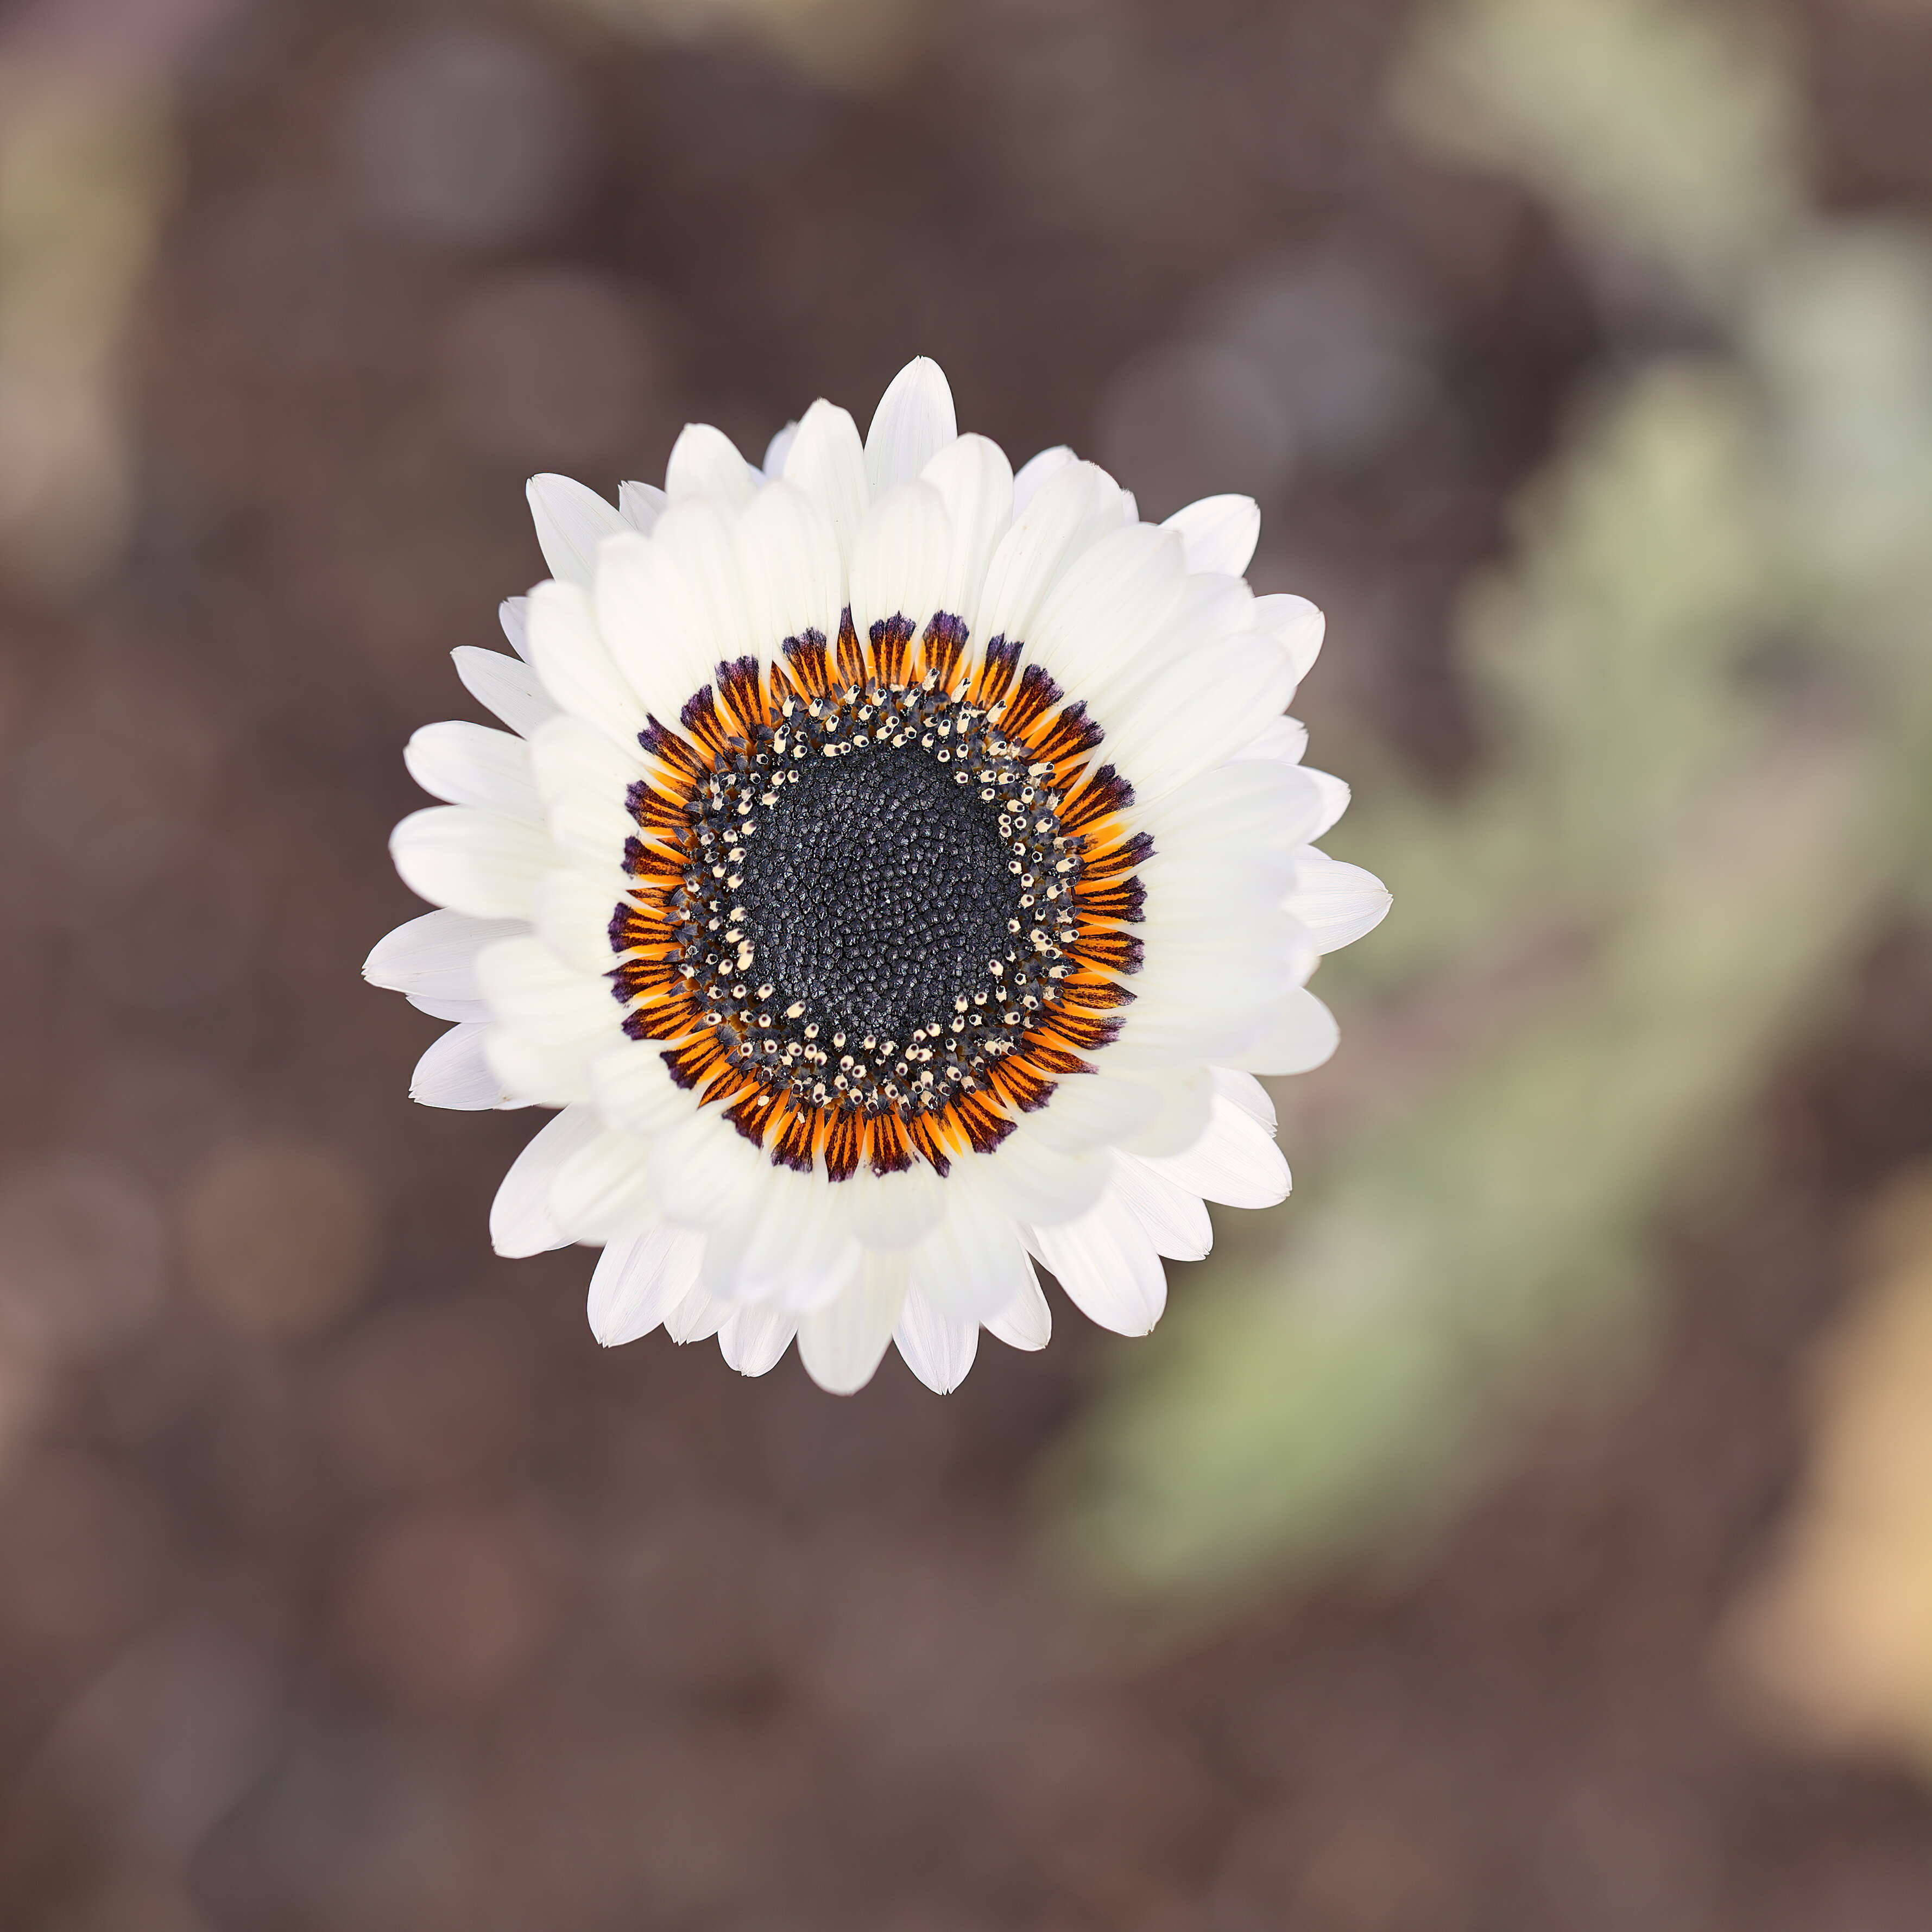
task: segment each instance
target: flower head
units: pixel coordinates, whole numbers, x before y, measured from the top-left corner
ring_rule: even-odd
[[[439,908],[384,938],[364,971],[454,1026],[423,1056],[411,1091],[430,1106],[558,1108],[506,1177],[490,1216],[499,1252],[598,1245],[590,1318],[607,1344],[664,1328],[680,1342],[715,1333],[734,1367],[764,1373],[796,1338],[813,1378],[842,1393],[868,1381],[890,1342],[935,1390],[964,1378],[983,1328],[1015,1347],[1042,1346],[1050,1329],[1036,1261],[1102,1326],[1144,1334],[1165,1306],[1163,1258],[1203,1256],[1212,1238],[1204,1202],[1268,1206],[1289,1189],[1261,1075],[1304,1071],[1333,1050],[1334,1022],[1305,984],[1320,955],[1367,932],[1388,903],[1376,880],[1315,850],[1347,802],[1345,786],[1299,764],[1304,734],[1282,713],[1322,640],[1321,614],[1300,598],[1252,596],[1243,578],[1259,528],[1252,502],[1216,497],[1150,526],[1112,478],[1061,448],[1013,470],[994,442],[958,434],[942,373],[921,358],[889,388],[863,442],[850,415],[821,400],[753,466],[716,428],[689,427],[673,449],[664,489],[626,483],[617,508],[564,478],[536,478],[530,497],[550,578],[502,614],[516,656],[459,649],[458,675],[508,731],[452,722],[419,730],[406,753],[411,774],[443,804],[405,818],[392,841],[402,878]]]

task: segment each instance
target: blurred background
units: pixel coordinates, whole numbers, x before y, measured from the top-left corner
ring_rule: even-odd
[[[26,1932],[1921,1932],[1932,1916],[1932,4],[1917,0],[42,0],[0,13],[0,1924]],[[415,908],[386,860],[411,728],[472,710],[448,664],[542,569],[520,486],[534,470],[653,480],[687,418],[716,421],[752,450],[820,392],[860,414],[911,353],[942,358],[968,422],[1020,455],[1066,439],[1112,467],[1155,517],[1205,491],[1251,491],[1268,518],[1256,581],[1324,604],[1330,643],[1297,706],[1358,801],[1330,845],[1391,883],[1394,917],[1321,975],[1345,1024],[1337,1061],[1279,1090],[1294,1198],[1224,1226],[1148,1342],[1099,1334],[1066,1308],[1043,1355],[995,1350],[943,1402],[891,1363],[855,1401],[821,1396],[790,1360],[760,1384],[659,1336],[607,1355],[584,1326],[585,1256],[494,1261],[486,1207],[531,1118],[433,1113],[404,1098],[434,1024],[357,977],[373,940]]]

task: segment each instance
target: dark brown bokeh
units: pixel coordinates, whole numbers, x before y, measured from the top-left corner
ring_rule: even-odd
[[[7,1100],[0,1245],[0,1924],[27,1932],[604,1932],[639,1928],[1263,1932],[1906,1932],[1932,1922],[1932,1810],[1904,1779],[1787,1761],[1736,1730],[1708,1681],[1709,1638],[1792,1478],[1798,1359],[1839,1295],[1846,1220],[1892,1170],[1932,1148],[1932,958],[1903,940],[1874,960],[1833,1034],[1772,1083],[1755,1175],[1681,1232],[1667,1346],[1634,1408],[1545,1431],[1441,1547],[1402,1576],[1253,1606],[1234,1630],[1145,1663],[1128,1625],[1056,1581],[1030,1527],[1030,1472],[1108,1350],[1070,1314],[1043,1356],[991,1350],[960,1394],[934,1399],[893,1363],[854,1401],[821,1396],[790,1360],[758,1384],[659,1337],[607,1355],[584,1327],[585,1256],[494,1260],[486,1208],[531,1119],[412,1108],[406,1081],[434,1024],[357,976],[370,944],[413,909],[383,850],[413,796],[398,754],[417,723],[473,714],[445,654],[492,638],[494,605],[541,572],[520,492],[532,470],[652,477],[687,416],[718,422],[751,449],[820,392],[860,412],[910,352],[943,360],[967,420],[1018,452],[1070,439],[1114,465],[1154,514],[1208,488],[1252,489],[1270,517],[1258,578],[1324,602],[1334,643],[1310,698],[1335,733],[1379,735],[1444,787],[1482,755],[1447,660],[1445,607],[1605,340],[1581,276],[1532,204],[1406,150],[1378,104],[1407,9],[1388,0],[980,0],[939,11],[908,65],[844,90],[748,43],[625,37],[566,5],[103,4],[38,8],[98,64],[172,90],[184,174],[133,314],[125,544],[95,571],[18,584],[0,606]],[[1932,179],[1932,44],[1923,13],[1820,3],[1804,31],[1835,198],[1924,212]]]

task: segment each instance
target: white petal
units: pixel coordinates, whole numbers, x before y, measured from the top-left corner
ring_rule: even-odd
[[[964,1382],[976,1355],[979,1324],[944,1315],[916,1292],[908,1291],[892,1336],[901,1354],[916,1376],[937,1394],[949,1394]]]
[[[1320,802],[1312,786],[1244,788],[1232,782],[1244,773],[1293,776],[1294,770],[1254,761],[1226,765],[1180,788],[1138,821],[1138,828],[1153,832],[1155,846],[1137,869],[1146,894],[1141,928],[1148,966],[1157,980],[1171,946],[1240,937],[1255,921],[1280,924],[1282,905],[1296,878],[1296,841]],[[1192,814],[1169,823],[1164,814],[1176,800],[1221,800],[1226,812],[1220,830],[1214,817]]]
[[[559,1108],[587,1106],[592,1098],[590,1068],[601,1043],[597,1038],[581,1036],[560,1040],[494,1023],[487,1029],[484,1056],[506,1091],[524,1102]]]
[[[1012,1304],[1031,1275],[1031,1264],[1015,1226],[970,1198],[961,1202],[949,1198],[949,1210],[938,1226],[909,1252],[910,1287],[939,1314],[974,1323],[996,1316]]]
[[[838,1203],[841,1195],[816,1174],[801,1175],[767,1163],[752,1210],[711,1230],[703,1280],[710,1291],[740,1301],[775,1302],[794,1313],[830,1303],[844,1291],[857,1273],[863,1257]]]
[[[802,419],[784,464],[784,480],[802,490],[817,505],[833,532],[842,557],[849,560],[870,497],[865,459],[855,423],[848,412],[822,399],[812,404]]]
[[[940,493],[930,484],[914,481],[896,489],[874,502],[860,528],[851,564],[850,604],[858,637],[866,640],[874,625],[899,615],[911,620],[916,640],[945,592],[952,544],[950,524]]]
[[[1045,1108],[1026,1116],[1027,1131],[1061,1151],[1076,1155],[1127,1139],[1144,1130],[1154,1120],[1160,1104],[1160,1094],[1153,1085],[1102,1074],[1075,1074],[1058,1080]]]
[[[560,1107],[589,1105],[594,1099],[589,1070],[599,1048],[597,1040],[580,1038],[548,1040],[535,1034],[493,1022],[488,1028],[484,1046],[485,1058],[514,1104]]]
[[[1108,752],[1134,784],[1136,801],[1144,806],[1228,758],[1254,734],[1256,721],[1283,710],[1293,688],[1294,678],[1285,659],[1264,641],[1248,636],[1234,638],[1192,653],[1154,677],[1138,698],[1130,713],[1110,723]]]
[[[1288,1166],[1268,1130],[1232,1102],[1216,1096],[1206,1128],[1196,1145],[1181,1154],[1143,1157],[1150,1169],[1178,1186],[1210,1201],[1248,1210],[1271,1207],[1287,1197],[1292,1184]]]
[[[504,599],[499,605],[500,624],[505,637],[520,659],[528,662],[527,616],[528,598],[519,596]]]
[[[782,482],[765,487],[738,520],[735,534],[755,649],[766,662],[772,660],[782,642],[815,629],[827,640],[835,639],[846,599],[844,566],[835,538],[822,511],[801,490]]]
[[[1030,1266],[1028,1279],[1007,1307],[983,1324],[987,1331],[1006,1344],[1023,1351],[1033,1352],[1045,1348],[1051,1337],[1051,1310],[1043,1292]]]
[[[1045,482],[997,546],[988,566],[977,616],[968,618],[976,638],[1024,641],[1048,592],[1071,562],[1096,541],[1120,529],[1121,496],[1112,478],[1093,464],[1076,462],[1060,468]]]
[[[1186,584],[1180,541],[1174,533],[1136,524],[1108,533],[1072,562],[1045,598],[1026,640],[1030,650],[1069,692],[1079,694],[1111,726],[1117,706],[1173,657],[1168,626],[1182,601]]]
[[[613,659],[646,712],[674,728],[687,699],[716,680],[718,640],[712,633],[700,593],[670,550],[656,542],[634,536],[608,544],[601,555],[595,598],[598,626]]]
[[[1295,982],[1284,973],[1260,986],[1244,986],[1238,1006],[1222,996],[1219,974],[1211,969],[1196,972],[1185,982],[1172,974],[1139,992],[1120,1032],[1106,1051],[1110,1072],[1151,1082],[1198,1073],[1204,1061],[1232,1064],[1260,1030],[1274,1001]],[[1160,1150],[1175,1151],[1178,1143],[1168,1137]]]
[[[1054,475],[1077,460],[1074,451],[1064,444],[1042,450],[1024,463],[1014,476],[1013,514],[1016,517],[1024,512],[1045,482]]]
[[[530,740],[531,776],[541,802],[551,806],[587,790],[603,796],[622,810],[629,786],[647,772],[644,759],[637,746],[615,740],[578,716],[559,714],[536,733]]]
[[[608,1047],[590,1063],[592,1091],[599,1114],[613,1127],[648,1138],[668,1132],[695,1114],[697,1096],[680,1088],[673,1079],[657,1044],[626,1040],[621,1045]]]
[[[470,1112],[502,1106],[509,1098],[483,1054],[485,1025],[470,1022],[454,1025],[437,1039],[418,1060],[412,1076],[409,1097],[422,1105]]]
[[[798,1328],[798,1318],[785,1309],[768,1303],[738,1306],[720,1326],[718,1336],[721,1351],[728,1364],[739,1373],[749,1378],[761,1376],[775,1367],[788,1348]]]
[[[580,1148],[560,1166],[551,1182],[549,1210],[556,1224],[576,1240],[602,1243],[627,1237],[656,1223],[658,1217],[648,1176],[650,1144],[633,1136],[606,1131]]]
[[[490,1231],[493,1247],[497,1254],[513,1258],[567,1246],[571,1238],[553,1220],[548,1204],[551,1183],[560,1167],[603,1131],[594,1113],[586,1108],[568,1108],[548,1123],[524,1149],[500,1184],[490,1213]]]
[[[1232,755],[1240,760],[1274,760],[1292,765],[1299,764],[1306,752],[1308,740],[1307,728],[1297,720],[1285,715],[1270,720],[1257,736]]]
[[[829,1262],[806,1268],[794,1264],[772,1280],[769,1298],[801,1316],[835,1302],[848,1290],[868,1259],[868,1251],[849,1241]]]
[[[629,527],[648,537],[668,506],[669,500],[664,488],[637,482],[626,482],[620,487],[619,512]]]
[[[733,1304],[712,1298],[701,1286],[694,1285],[664,1318],[664,1326],[668,1334],[680,1346],[714,1335],[733,1312]]]
[[[626,896],[627,881],[614,872],[609,875],[572,866],[550,872],[538,886],[533,904],[533,921],[538,937],[567,965],[583,974],[600,976],[609,973],[616,961],[609,933],[614,913]]]
[[[1167,1285],[1160,1256],[1137,1218],[1118,1204],[1103,1200],[1076,1221],[1030,1232],[1030,1238],[1036,1252],[1078,1308],[1097,1324],[1124,1336],[1141,1336],[1150,1332],[1165,1310]]]
[[[761,1220],[768,1216],[773,1204],[761,1174],[758,1190],[746,1198],[740,1211],[711,1223],[706,1229],[705,1253],[698,1284],[716,1299],[734,1306],[744,1303],[772,1299],[770,1289],[776,1284],[746,1281],[742,1266],[745,1254]]]
[[[455,1022],[487,1023],[491,1017],[488,1006],[481,998],[453,998],[412,993],[405,995],[410,1006],[433,1017]]]
[[[763,465],[764,474],[767,479],[777,479],[782,476],[786,460],[799,428],[799,422],[795,419],[789,422],[770,439],[766,450]]]
[[[1073,1156],[1061,1152],[1021,1126],[1016,1129],[993,1154],[971,1156],[972,1184],[984,1190],[996,1211],[1017,1223],[1038,1225],[1073,1219],[1085,1211],[1098,1198],[1107,1176],[1105,1161],[1094,1155]]]
[[[398,871],[405,884],[421,896],[448,909],[484,920],[529,920],[538,883],[556,862],[554,847],[541,826],[469,807],[440,806],[420,810],[401,820],[391,836],[391,851]]]
[[[1298,682],[1307,674],[1319,655],[1325,632],[1325,617],[1321,610],[1304,598],[1286,594],[1276,594],[1256,598],[1253,608],[1254,628],[1270,638],[1286,652],[1293,666]]]
[[[734,510],[749,502],[758,484],[758,476],[727,436],[710,424],[688,424],[674,445],[667,470],[665,494],[673,506],[693,496],[708,496]]]
[[[602,880],[620,878],[630,842],[639,836],[638,824],[628,806],[628,789],[646,773],[643,761],[635,752],[574,716],[554,718],[531,740],[532,772],[548,830],[562,860],[580,866]]]
[[[703,683],[713,681],[719,663],[734,661],[759,647],[753,635],[732,520],[711,500],[698,497],[674,504],[660,520],[649,550],[662,568],[646,574],[640,590],[646,602],[617,604],[600,580],[598,610],[614,651],[667,724],[676,718],[676,707]],[[638,547],[628,542],[610,547],[606,568],[614,556],[637,560]],[[664,697],[670,699],[671,709],[659,708]]]
[[[1253,986],[1243,988],[1246,998],[1238,1007],[1219,998],[1215,980],[1196,976],[1198,983],[1184,985],[1175,976],[1144,989],[1137,980],[1137,998],[1120,1034],[1107,1049],[1109,1068],[1134,1077],[1150,1078],[1197,1069],[1206,1062],[1244,1066],[1257,1040],[1268,1034],[1275,1001],[1295,983],[1291,980],[1259,994]]]
[[[608,1348],[630,1342],[651,1332],[688,1292],[694,1283],[704,1248],[703,1237],[660,1224],[641,1234],[606,1245],[591,1279],[586,1303],[590,1326],[598,1342]]]
[[[891,1339],[907,1294],[906,1264],[902,1255],[868,1255],[857,1276],[834,1301],[804,1313],[799,1321],[798,1338],[801,1360],[814,1382],[830,1394],[851,1394],[870,1381]]]
[[[701,1334],[689,1340],[716,1333],[725,1364],[736,1372],[751,1378],[763,1375],[776,1366],[796,1330],[796,1316],[774,1304],[744,1304],[711,1291],[700,1281],[692,1294],[707,1298],[711,1312]],[[775,1346],[767,1360],[760,1342],[766,1335]],[[716,1240],[715,1234],[706,1238],[706,1254]]]
[[[1252,929],[1258,924],[1270,927],[1270,938],[1279,940],[1292,933],[1308,952],[1308,970],[1286,974],[1297,983],[1304,983],[1317,958],[1301,927],[1282,910],[1295,878],[1294,848],[1275,848],[1257,837],[1246,848],[1204,850],[1199,839],[1178,836],[1157,842],[1155,851],[1143,861],[1139,875],[1147,892],[1140,931],[1146,946],[1146,968],[1158,982],[1172,955],[1226,941],[1252,955]]]
[[[587,487],[562,475],[546,474],[532,478],[526,491],[540,545],[552,578],[586,587],[594,578],[598,546],[602,538],[628,526],[619,512]]]
[[[1148,965],[1134,982],[1137,1010],[1143,1000],[1150,1006],[1183,1000],[1220,1007],[1226,1014],[1262,1007],[1289,986],[1305,985],[1319,961],[1304,927],[1275,904],[1244,905],[1241,918],[1218,926],[1204,915],[1197,931],[1168,924],[1148,940]]]
[[[881,399],[867,434],[864,453],[868,484],[874,501],[916,477],[938,452],[958,436],[956,414],[950,389],[938,363],[921,356],[908,363],[892,380]]]
[[[1159,1253],[1170,1258],[1189,1262],[1202,1259],[1212,1249],[1214,1234],[1212,1222],[1201,1196],[1172,1181],[1136,1156],[1117,1154],[1108,1198],[1133,1215]]]
[[[476,974],[484,996],[497,1019],[537,1039],[555,1041],[618,1038],[623,1009],[614,997],[610,980],[585,974],[566,964],[538,938],[525,936],[500,940],[478,956]]]
[[[761,1150],[754,1148],[713,1108],[706,1108],[661,1137],[652,1145],[652,1182],[667,1219],[688,1227],[710,1228],[745,1220],[755,1214],[772,1168]]]
[[[543,687],[533,668],[521,659],[477,646],[459,646],[450,653],[460,680],[474,698],[515,732],[527,736],[558,712],[558,706]]]
[[[363,967],[364,976],[373,985],[410,994],[452,1000],[473,1000],[480,997],[475,974],[476,956],[484,946],[523,930],[518,921],[476,919],[462,914],[440,910],[419,916],[393,930],[373,948]]]
[[[621,795],[600,794],[586,786],[568,794],[546,810],[545,823],[561,863],[616,882],[608,910],[614,908],[618,890],[628,890],[629,882],[622,878],[622,868],[629,843],[638,836],[638,826],[618,802]]]
[[[1267,1016],[1265,1024],[1228,1060],[1246,1071],[1264,1076],[1286,1076],[1310,1071],[1330,1059],[1339,1042],[1339,1029],[1332,1014],[1321,1000],[1302,986],[1286,992]]]
[[[944,1210],[946,1183],[922,1162],[903,1172],[880,1176],[862,1167],[838,1187],[838,1193],[852,1232],[868,1249],[892,1250],[908,1247],[937,1225]]]
[[[1196,1144],[1208,1126],[1215,1090],[1211,1072],[1205,1066],[1192,1066],[1150,1077],[1148,1084],[1156,1102],[1138,1132],[1122,1137],[1120,1144],[1124,1150],[1136,1154],[1179,1153]]]
[[[1347,783],[1334,776],[1304,766],[1304,770],[1322,795],[1322,808],[1307,838],[1317,839],[1333,827],[1346,812],[1352,795]]]
[[[1251,890],[1257,878],[1272,882],[1280,878],[1276,856],[1258,854],[1246,878],[1221,881],[1220,904],[1193,895],[1195,881],[1165,869],[1148,886],[1148,908],[1142,928],[1147,946],[1143,975],[1132,982],[1136,993],[1156,986],[1171,992],[1184,985],[1228,1006],[1268,997],[1281,985],[1305,983],[1319,961],[1306,930],[1281,904],[1286,890],[1256,900]]]
[[[1328,857],[1310,846],[1298,854],[1294,889],[1288,898],[1288,909],[1309,929],[1319,951],[1325,954],[1352,943],[1378,926],[1389,910],[1392,897],[1380,880],[1362,868]]]
[[[1253,499],[1241,495],[1223,495],[1203,499],[1187,506],[1166,520],[1163,527],[1178,532],[1185,544],[1188,568],[1192,572],[1215,572],[1238,577],[1244,574],[1254,554],[1261,529],[1261,512]]]
[[[1143,876],[1156,859],[1173,859],[1180,870],[1196,874],[1205,871],[1217,853],[1246,855],[1261,850],[1282,855],[1292,864],[1294,854],[1308,842],[1307,827],[1319,822],[1328,803],[1322,788],[1304,768],[1274,760],[1240,759],[1204,772],[1166,795],[1155,807],[1136,811],[1135,826],[1152,834],[1156,850],[1142,868]]]
[[[1270,1072],[1286,1070],[1258,1064],[1257,1056],[1273,1058],[1286,1002],[1301,990],[1291,958],[1278,970],[1253,970],[1223,992],[1228,975],[1218,966],[1167,976],[1150,984],[1149,974],[1136,979],[1137,998],[1120,1035],[1106,1050],[1109,1068],[1141,1078],[1160,1071],[1178,1072],[1207,1063]]]
[[[1193,573],[1187,576],[1180,605],[1172,617],[1168,636],[1170,653],[1175,658],[1187,657],[1237,636],[1257,639],[1252,622],[1256,601],[1245,580],[1217,573]],[[1284,656],[1278,644],[1271,637],[1258,638],[1278,657]]]
[[[1209,1070],[1215,1094],[1242,1111],[1272,1136],[1278,1123],[1275,1102],[1266,1088],[1250,1072],[1214,1066]]]
[[[960,436],[940,450],[921,472],[921,479],[937,490],[944,505],[950,528],[950,550],[944,586],[936,600],[937,608],[965,618],[977,608],[987,568],[995,548],[1011,522],[1014,483],[1010,464],[1000,446],[980,435]]]
[[[714,668],[758,649],[759,640],[752,635],[752,624],[731,520],[714,502],[701,497],[673,504],[659,520],[651,542],[676,563],[692,596],[701,634],[697,640]]]
[[[533,664],[549,694],[561,709],[600,730],[622,745],[633,745],[647,721],[633,688],[622,676],[600,634],[589,594],[577,586],[552,580],[536,586],[530,597],[530,640]],[[624,541],[640,542],[631,534]]]
[[[523,738],[478,724],[453,721],[423,726],[413,734],[405,750],[405,766],[422,789],[452,804],[475,806],[534,821],[541,815],[531,773],[528,746]]]
[[[794,1312],[827,1304],[842,1292],[856,1273],[862,1256],[838,1204],[842,1190],[832,1189],[818,1173],[800,1174],[767,1162],[746,1210],[711,1231],[702,1280],[710,1291],[740,1301],[776,1300]]]
[[[597,576],[597,624],[616,664],[648,712],[674,728],[688,698],[717,680],[717,662],[697,596],[670,554],[643,539],[607,544]]]
[[[492,1022],[487,1026],[484,1047],[484,1059],[508,1098],[506,1107],[538,1106],[556,1108],[589,1105],[592,1097],[588,1068],[596,1044],[582,1040],[552,1042]]]

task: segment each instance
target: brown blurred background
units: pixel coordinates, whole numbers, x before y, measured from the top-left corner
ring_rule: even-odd
[[[1932,941],[1924,560],[1932,552],[1932,8],[1910,0],[42,0],[0,14],[0,1005],[8,1081],[0,1180],[0,1925],[22,1932],[1919,1932],[1932,1904]],[[1065,439],[1112,466],[1154,516],[1210,490],[1252,491],[1268,515],[1256,581],[1324,604],[1330,644],[1298,707],[1359,800],[1331,848],[1385,873],[1396,916],[1323,978],[1346,1022],[1336,1067],[1281,1094],[1298,1197],[1178,1277],[1168,1324],[1138,1344],[1093,1332],[1063,1302],[1043,1355],[989,1349],[960,1394],[935,1400],[898,1368],[841,1402],[785,1364],[746,1384],[708,1347],[597,1349],[581,1311],[587,1256],[494,1260],[485,1210],[532,1118],[434,1113],[404,1097],[434,1024],[358,979],[368,946],[414,908],[385,856],[416,724],[473,712],[447,661],[542,570],[520,493],[532,471],[655,479],[683,421],[716,421],[751,451],[821,392],[865,414],[896,368],[922,351],[1016,458]]]

